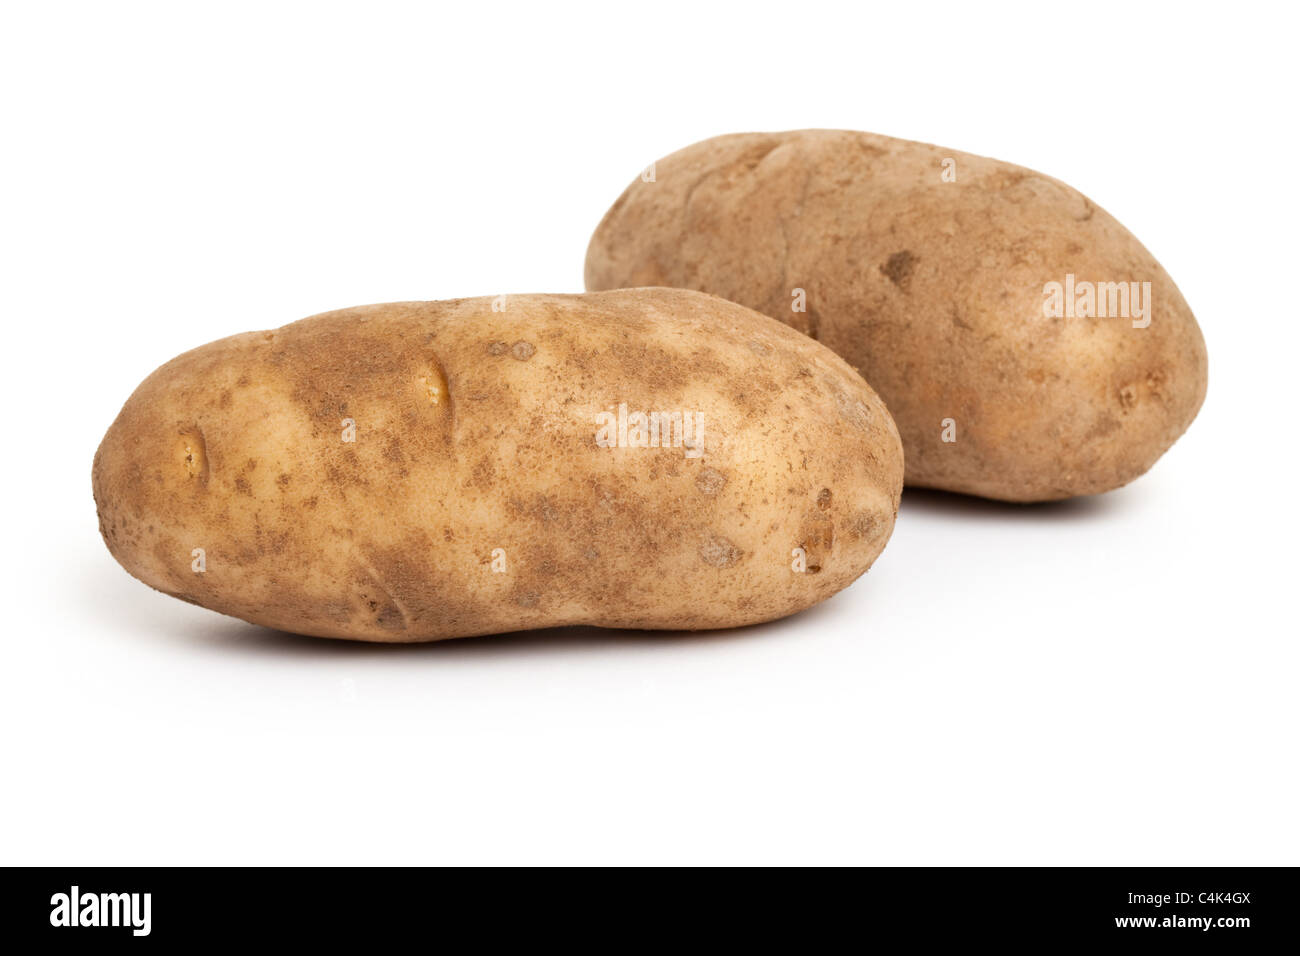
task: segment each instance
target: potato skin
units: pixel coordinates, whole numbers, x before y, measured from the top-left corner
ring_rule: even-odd
[[[594,233],[585,264],[589,291],[639,285],[668,285],[707,291],[778,318],[832,348],[862,373],[886,402],[904,439],[907,483],[1017,502],[1052,500],[1112,490],[1143,474],[1189,426],[1206,395],[1207,359],[1202,333],[1176,286],[1147,250],[1106,212],[1067,185],[1018,166],[951,150],[862,132],[809,130],[720,136],[688,147],[656,163],[654,182],[635,181],[610,209]],[[1128,318],[1045,318],[1044,284],[1065,281],[1067,273],[1089,282],[1151,282],[1152,321],[1136,329]],[[793,311],[795,288],[806,294],[806,312]],[[955,181],[944,181],[944,160],[954,160]]]
[[[101,531],[112,554],[133,576],[170,595],[262,625],[316,636],[392,642],[421,641],[562,625],[694,630],[751,624],[792,614],[841,590],[869,568],[892,532],[902,485],[901,445],[893,420],[867,384],[830,350],[764,316],[711,296],[683,290],[639,289],[587,295],[534,295],[377,305],[326,313],[268,332],[240,334],[183,354],[155,371],[128,400],[94,457],[93,484]],[[704,416],[702,455],[690,458],[687,447],[599,447],[597,415],[624,403],[633,411],[692,411]],[[793,571],[792,550],[806,552],[807,574]],[[344,419],[354,421],[355,441],[344,442]],[[193,570],[201,547],[207,569]]]

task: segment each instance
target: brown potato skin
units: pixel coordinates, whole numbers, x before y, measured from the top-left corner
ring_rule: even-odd
[[[155,371],[128,400],[94,457],[93,484],[102,535],[113,555],[131,575],[173,596],[262,625],[316,636],[390,642],[423,641],[562,625],[688,630],[740,626],[787,616],[838,592],[867,570],[890,537],[902,487],[902,447],[891,417],[867,384],[830,350],[762,315],[705,294],[674,289],[639,289],[597,294],[509,296],[497,312],[491,298],[378,305],[326,313],[268,332],[240,334],[183,354]],[[691,410],[704,415],[703,455],[692,459],[680,448],[598,448],[596,414],[622,403],[643,411]],[[791,570],[795,547],[805,548],[812,574]],[[206,571],[191,570],[194,548],[205,550]],[[355,421],[355,442],[343,442],[342,419]],[[492,571],[493,549],[504,549],[505,572]]]
[[[860,371],[886,402],[904,439],[907,484],[1020,502],[1052,500],[1113,490],[1146,472],[1186,429],[1203,403],[1207,382],[1207,351],[1198,325],[1174,283],[1146,249],[1111,216],[1069,186],[1021,167],[948,149],[861,132],[806,130],[727,135],[694,144],[656,163],[654,182],[634,181],[603,218],[592,238],[585,263],[588,290],[663,284],[706,291],[774,316],[827,345]],[[1044,318],[1044,285],[1069,273],[1090,282],[1151,281],[1152,321],[1140,330],[1126,318]],[[807,312],[792,311],[795,288],[806,290]],[[943,159],[955,159],[956,182],[942,181]],[[956,442],[943,442],[943,419],[956,421]]]

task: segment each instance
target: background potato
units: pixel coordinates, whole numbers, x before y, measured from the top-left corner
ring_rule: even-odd
[[[1144,473],[1190,424],[1204,399],[1208,362],[1200,329],[1174,283],[1145,248],[1109,215],[1071,187],[1026,169],[955,151],[861,132],[812,130],[723,136],[692,145],[656,163],[653,181],[636,180],[607,213],[591,240],[585,268],[588,289],[661,284],[708,291],[776,317],[832,348],[860,371],[885,400],[904,438],[907,483],[1015,501],[1049,500],[1110,490]],[[1045,285],[1066,282],[1067,274],[1089,283],[1149,282],[1152,307],[1147,327],[1135,328],[1129,317],[1045,317]],[[795,311],[802,289],[807,311]]]
[[[181,355],[154,372],[129,399],[95,455],[93,482],[102,535],[116,559],[134,576],[165,593],[256,623],[313,635],[384,641],[417,641],[570,624],[633,628],[703,629],[749,624],[791,614],[837,592],[867,570],[891,534],[902,484],[901,448],[895,425],[872,389],[831,351],[776,322],[729,302],[684,290],[638,289],[582,296],[535,295],[379,305],[322,314],[275,330],[234,336]],[[597,416],[623,404],[631,411],[691,411],[704,419],[699,458],[687,447],[600,447]],[[807,570],[795,572],[798,547]]]

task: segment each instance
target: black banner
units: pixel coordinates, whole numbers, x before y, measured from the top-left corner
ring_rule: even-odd
[[[75,940],[94,945],[215,944],[255,941],[335,945],[457,940],[462,932],[491,943],[527,936],[535,944],[576,936],[618,947],[621,941],[731,943],[751,935],[771,943],[784,938],[828,943],[847,932],[866,942],[898,938],[929,942],[1123,943],[1229,948],[1292,945],[1297,936],[1296,873],[1294,869],[887,869],[787,875],[708,871],[606,875],[593,892],[580,872],[565,876],[412,869],[51,869],[9,869],[5,924],[9,931],[39,944]]]

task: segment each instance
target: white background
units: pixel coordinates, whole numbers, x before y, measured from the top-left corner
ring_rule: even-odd
[[[0,666],[0,856],[5,863],[845,863],[1300,864],[1295,559],[1297,154],[1293,23],[1284,4],[1203,14],[1183,3],[1145,13],[1135,5],[821,4],[437,4],[7,5],[0,21],[0,306],[4,319],[3,662]],[[813,611],[762,628],[697,636],[571,630],[399,648],[324,642],[262,630],[156,594],[123,573],[100,542],[90,488],[91,456],[135,384],[172,355],[216,338],[362,302],[581,290],[586,241],[605,209],[648,162],[712,134],[805,127],[858,128],[992,156],[1044,171],[1079,188],[1130,227],[1177,280],[1203,327],[1210,354],[1209,398],[1187,435],[1135,485],[1098,498],[1030,508],[908,492],[890,545],[867,577]]]

